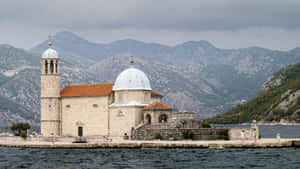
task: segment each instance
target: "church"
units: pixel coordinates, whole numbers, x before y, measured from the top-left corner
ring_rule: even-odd
[[[79,85],[68,85],[61,89],[60,84],[60,69],[58,53],[52,47],[51,41],[48,49],[42,54],[41,79],[41,94],[40,98],[41,106],[41,132],[43,136],[101,136],[120,137],[126,135],[130,136],[133,129],[145,123],[152,124],[162,123],[166,122],[170,119],[173,108],[161,102],[163,95],[152,90],[150,82],[146,74],[140,70],[131,66],[119,74],[114,83],[85,84]]]

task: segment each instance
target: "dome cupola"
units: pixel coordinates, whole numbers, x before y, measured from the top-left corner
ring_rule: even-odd
[[[128,90],[152,90],[151,87],[150,82],[148,78],[145,73],[138,69],[132,67],[130,68],[129,68],[120,73],[117,78],[113,87],[113,91]]]
[[[58,54],[57,51],[51,48],[49,48],[42,54],[42,58],[58,58]]]
[[[48,38],[49,38],[48,46],[50,47],[42,54],[42,58],[48,59],[49,57],[49,59],[52,58],[58,58],[58,54],[57,51],[51,48],[52,47],[51,36],[50,34]]]

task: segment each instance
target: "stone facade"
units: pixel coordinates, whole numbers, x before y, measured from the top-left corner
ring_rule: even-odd
[[[195,114],[194,112],[174,112],[176,113],[172,113],[172,118],[173,120],[188,119],[195,119],[194,113]]]
[[[141,104],[149,104],[151,101],[151,91],[143,90],[129,90],[125,91],[116,91],[114,92],[115,98],[115,103],[118,104],[126,104],[135,103],[137,102]]]
[[[252,128],[231,128],[229,131],[229,135],[231,140],[241,140],[243,139],[241,133],[243,130],[244,134],[244,140],[252,140],[254,139],[253,132],[254,134],[254,129]]]
[[[123,107],[111,107],[110,110],[110,121],[109,136],[117,137],[120,136],[124,136],[126,133],[129,137],[131,134],[131,132],[132,128],[133,128],[141,123],[143,119],[142,116],[143,107],[131,106],[125,106]]]
[[[60,103],[60,86],[59,63],[59,59],[57,58],[48,59],[50,58],[46,59],[42,59],[42,63],[41,86],[41,121],[41,129],[42,135],[47,136],[53,136],[53,135],[57,136],[61,135],[61,130],[60,126],[61,122],[60,109],[61,108]]]
[[[153,96],[152,98],[151,96],[151,103],[156,102],[161,102],[161,97],[157,96]]]
[[[141,127],[134,130],[132,137],[133,140],[152,140],[157,139],[158,135],[162,140],[182,140],[186,139],[195,140],[214,140],[219,139],[218,136],[223,134],[224,132],[228,132],[228,129],[208,128],[188,128],[192,125],[189,121],[186,126],[182,126],[176,127],[170,123],[154,125],[147,125],[141,126]]]
[[[102,96],[98,97],[78,97],[62,98],[61,103],[62,101],[62,136],[78,136],[78,127],[82,127],[82,136],[88,136],[107,135],[108,131],[108,115],[109,107],[108,109],[109,100],[109,96]]]

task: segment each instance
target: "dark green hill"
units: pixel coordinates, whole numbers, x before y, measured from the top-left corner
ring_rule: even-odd
[[[250,122],[254,119],[260,121],[279,121],[282,119],[293,121],[300,122],[300,63],[290,66],[283,68],[278,72],[274,73],[267,81],[265,81],[260,92],[257,97],[249,101],[245,104],[238,105],[229,111],[223,114],[207,120],[211,123],[220,123],[224,124],[233,123],[241,123]]]

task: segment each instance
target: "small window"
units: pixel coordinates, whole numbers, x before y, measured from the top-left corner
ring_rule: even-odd
[[[71,106],[70,105],[66,105],[66,108],[70,108]]]
[[[124,116],[126,114],[122,111],[120,109],[117,115],[119,117]]]
[[[119,103],[122,103],[123,101],[123,96],[121,92],[119,95]]]
[[[93,104],[93,107],[96,108],[98,107],[98,104]]]
[[[147,103],[148,103],[148,96],[146,92],[144,95],[144,102]]]

